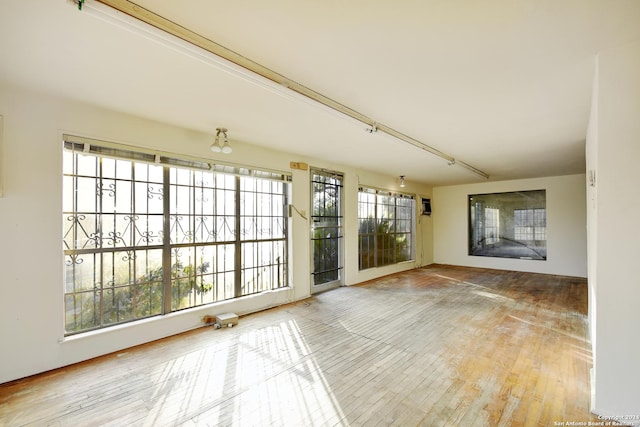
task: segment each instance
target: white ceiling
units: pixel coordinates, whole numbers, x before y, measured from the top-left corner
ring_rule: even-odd
[[[325,0],[321,1],[279,0],[136,0],[136,3],[374,119],[488,173],[493,180],[570,174],[584,172],[584,149],[595,55],[605,49],[640,38],[640,0],[421,0]],[[286,95],[284,88],[271,89],[248,81],[128,29],[97,17],[90,9],[111,10],[93,0],[87,0],[83,12],[70,0],[3,1],[0,16],[0,84],[18,85],[213,134],[216,127],[229,127],[231,139],[293,153],[324,159],[329,163],[350,165],[436,185],[480,181],[478,177],[431,154],[379,133],[369,135],[362,126]]]

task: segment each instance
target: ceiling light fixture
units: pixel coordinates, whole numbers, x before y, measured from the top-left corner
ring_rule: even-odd
[[[225,128],[216,128],[216,134],[214,142],[210,146],[211,151],[217,153],[221,152],[225,154],[229,154],[233,151],[229,143],[227,134],[228,130]],[[223,136],[223,145],[220,145],[220,137],[221,133]]]
[[[400,187],[404,188],[406,184],[405,183],[405,177],[406,176],[402,175],[399,177],[400,183]]]
[[[221,70],[235,75],[243,79],[284,96],[305,102],[309,100],[315,103],[322,109],[367,125],[367,131],[371,133],[379,131],[432,154],[454,165],[460,166],[485,179],[489,179],[489,174],[461,160],[454,161],[453,157],[433,147],[381,123],[377,123],[366,115],[305,86],[300,84],[289,78],[198,34],[128,0],[97,0],[94,2],[84,3],[82,10],[97,17],[138,33],[144,37],[212,65]],[[122,13],[113,13],[100,6],[98,2]],[[151,29],[160,30],[156,35]],[[150,27],[142,25],[139,23],[147,23]]]

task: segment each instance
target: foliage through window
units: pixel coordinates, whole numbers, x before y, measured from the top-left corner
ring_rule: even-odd
[[[287,203],[288,184],[284,175],[272,179],[249,176],[167,165],[171,159],[163,158],[161,165],[145,159],[144,154],[120,150],[127,158],[113,158],[100,155],[104,150],[85,144],[66,141],[63,157],[63,243],[65,263],[65,324],[68,335],[287,286],[287,221],[285,210]]]
[[[359,248],[359,270],[394,264],[414,259],[415,209],[415,200],[412,196],[375,190],[361,187],[358,194]]]

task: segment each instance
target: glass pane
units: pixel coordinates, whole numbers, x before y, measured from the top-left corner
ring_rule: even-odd
[[[101,171],[102,177],[107,178],[115,178],[116,176],[115,168],[116,164],[116,160],[115,159],[107,158],[101,158]]]
[[[130,292],[131,306],[129,316],[130,319],[138,319],[155,315],[160,314],[162,310],[162,282],[152,282],[129,287]]]
[[[257,239],[256,226],[255,219],[252,217],[242,217],[240,224],[240,233],[241,239],[246,240],[253,240]]]
[[[188,243],[193,242],[193,233],[191,221],[192,217],[179,215],[180,216],[170,216],[170,227],[171,243],[175,244]]]
[[[76,200],[76,212],[95,212],[96,208],[96,203],[97,181],[95,178],[87,178],[79,177],[76,182],[77,187],[75,196]]]
[[[217,189],[216,192],[216,199],[215,211],[217,215],[235,215],[235,191]]]
[[[97,182],[98,188],[97,192],[100,199],[100,204],[98,207],[99,210],[101,206],[102,212],[107,212],[111,213],[116,211],[116,185],[114,180],[108,179],[103,179]]]
[[[212,215],[214,212],[214,189],[210,188],[196,188],[196,194],[195,213],[197,214]]]
[[[115,177],[120,180],[132,180],[132,164],[130,161],[122,160],[116,160],[116,173]]]
[[[235,272],[224,272],[216,275],[214,293],[215,299],[218,301],[230,299],[235,297]]]
[[[69,293],[90,290],[94,289],[96,282],[100,282],[99,273],[100,264],[94,264],[95,256],[91,254],[86,254],[82,255],[65,255],[65,291]]]
[[[73,211],[74,207],[75,190],[74,187],[74,178],[70,176],[64,176],[63,179],[63,207],[62,205],[63,212],[69,212]]]
[[[105,325],[114,324],[123,322],[135,319],[135,307],[134,303],[135,293],[135,288],[131,286],[124,286],[120,287],[115,287],[108,289],[103,292],[103,321]]]
[[[134,246],[134,217],[131,215],[115,215],[115,229],[109,236],[112,246],[120,247],[125,246]]]
[[[191,171],[187,169],[171,168],[171,183],[181,185],[188,186],[192,184],[191,177]]]
[[[257,180],[253,178],[243,177],[242,177],[240,181],[240,185],[241,191],[247,192],[251,191],[255,191],[257,190],[256,185]]]
[[[164,206],[163,207],[164,199],[163,189],[161,184],[157,184],[142,182],[135,183],[135,190],[136,194],[135,201],[136,212],[144,213],[146,212],[159,214],[163,212]]]
[[[530,191],[469,195],[470,217],[469,255],[546,260],[546,190],[541,190]]]
[[[243,269],[242,274],[242,295],[246,295],[254,293],[260,292],[285,286],[284,273],[284,245],[278,241],[247,243],[242,244]]]
[[[285,219],[284,217],[279,216],[272,219],[272,237],[275,238],[282,239],[286,238]]]
[[[106,255],[113,263],[113,269],[112,282],[113,286],[117,286],[129,284],[135,282],[135,271],[134,267],[137,254],[132,251],[127,252],[114,252],[112,257],[110,253]]]
[[[254,195],[256,193],[249,193],[243,192],[241,194],[241,198],[240,211],[242,216],[252,215],[256,214],[257,210],[257,204]]]
[[[115,181],[115,195],[114,199],[115,211],[122,213],[128,213],[133,212],[132,201],[132,183],[129,181]]]
[[[162,183],[163,181],[163,166],[147,165],[148,177],[148,181],[151,182],[158,183]]]
[[[171,212],[179,214],[188,214],[192,212],[192,195],[193,197],[192,189],[188,187],[178,186],[171,186]]]
[[[86,292],[82,293],[65,295],[65,330],[69,333],[95,328],[100,326],[100,294],[95,292]]]
[[[75,158],[77,171],[76,174],[80,176],[87,176],[91,177],[95,177],[98,169],[99,159],[98,157],[88,155],[76,154],[74,156]]]
[[[235,245],[222,245],[220,246],[216,246],[216,254],[217,266],[216,271],[221,271],[230,272],[234,271],[235,267]]]
[[[213,216],[196,216],[195,220],[194,241],[198,243],[205,242],[215,242],[215,225]]]
[[[149,177],[148,169],[148,165],[144,163],[137,163],[134,165],[134,169],[135,179],[138,181],[147,181]]]

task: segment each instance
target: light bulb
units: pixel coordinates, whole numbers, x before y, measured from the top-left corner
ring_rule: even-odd
[[[221,149],[222,153],[227,154],[231,153],[233,151],[229,144],[227,137],[225,133],[224,143]]]
[[[217,153],[221,152],[222,150],[222,149],[219,144],[219,137],[220,136],[216,135],[214,142],[211,144],[210,149],[212,152]]]

